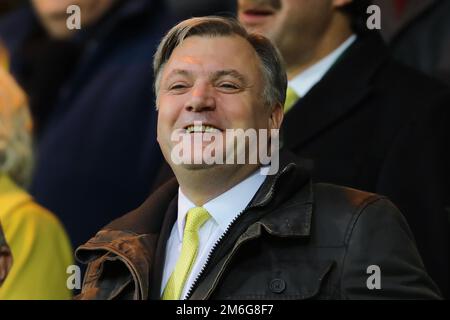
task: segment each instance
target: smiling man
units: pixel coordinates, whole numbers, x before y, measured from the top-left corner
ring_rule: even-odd
[[[76,251],[77,259],[89,264],[79,299],[289,299],[439,298],[438,290],[426,273],[407,225],[399,211],[384,197],[332,185],[312,183],[295,158],[285,151],[280,154],[280,169],[276,174],[265,176],[259,169],[260,165],[247,163],[175,164],[172,150],[178,145],[170,137],[177,131],[190,142],[200,135],[200,144],[187,144],[185,151],[204,150],[208,145],[201,135],[213,135],[219,140],[223,138],[226,130],[277,130],[282,123],[287,79],[278,53],[269,41],[261,35],[249,34],[235,19],[204,17],[184,21],[172,28],[160,44],[154,59],[155,84],[158,113],[158,140],[164,155],[177,177],[157,190],[142,206],[108,225]],[[375,265],[379,267],[382,287],[371,291],[366,271]],[[259,142],[257,148],[266,148],[275,141],[268,140],[266,146]],[[233,148],[226,141],[223,147],[225,152]]]

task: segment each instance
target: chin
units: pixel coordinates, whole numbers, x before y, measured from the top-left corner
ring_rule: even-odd
[[[64,23],[60,22],[53,22],[46,25],[47,33],[53,38],[62,40],[70,38],[72,35],[76,33],[76,31],[74,30],[69,30],[66,26],[65,21]]]

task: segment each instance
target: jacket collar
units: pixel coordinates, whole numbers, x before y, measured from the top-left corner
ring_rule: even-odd
[[[309,179],[309,177],[299,164],[299,160],[295,155],[283,149],[280,153],[280,170],[274,175],[268,176],[246,209],[276,208],[280,209],[293,204],[289,200]],[[171,179],[150,196],[141,206],[107,225],[100,231],[124,231],[128,233],[137,235],[152,234],[159,234],[169,205],[177,195],[179,186],[176,179]],[[303,200],[309,204],[312,200],[312,195],[309,194],[312,190],[308,189],[308,197]],[[276,192],[281,188],[284,192]],[[94,241],[95,237],[89,241]],[[294,200],[298,203],[298,199]]]
[[[285,117],[282,129],[283,145],[292,150],[297,149],[331,126],[359,106],[359,102],[369,95],[372,90],[372,79],[381,66],[388,58],[388,52],[379,34],[374,32],[367,35],[360,35],[357,40],[347,50],[338,61],[316,85],[289,111]]]

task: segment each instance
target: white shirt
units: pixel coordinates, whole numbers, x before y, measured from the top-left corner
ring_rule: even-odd
[[[228,227],[233,221],[247,206],[265,180],[266,176],[258,169],[255,173],[224,193],[206,203],[203,207],[210,213],[211,217],[199,230],[199,246],[196,259],[193,265],[191,272],[188,276],[183,290],[180,299],[184,299],[193,283],[201,271],[214,245],[226,231]],[[183,235],[187,212],[196,206],[185,196],[180,188],[178,194],[178,218],[173,227],[166,248],[166,255],[161,288],[161,296],[174,269],[179,256],[181,252]]]
[[[353,44],[357,37],[356,35],[352,35],[343,43],[340,46],[327,56],[292,79],[288,84],[297,94],[300,97],[304,97],[310,90],[313,87],[318,83],[334,64],[345,51]]]

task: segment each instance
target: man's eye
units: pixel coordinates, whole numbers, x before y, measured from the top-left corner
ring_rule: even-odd
[[[238,90],[239,88],[239,86],[233,83],[225,82],[220,84],[219,83],[219,87],[227,90]]]
[[[187,85],[179,83],[177,84],[171,85],[169,88],[169,90],[178,90],[183,89],[187,87]]]

